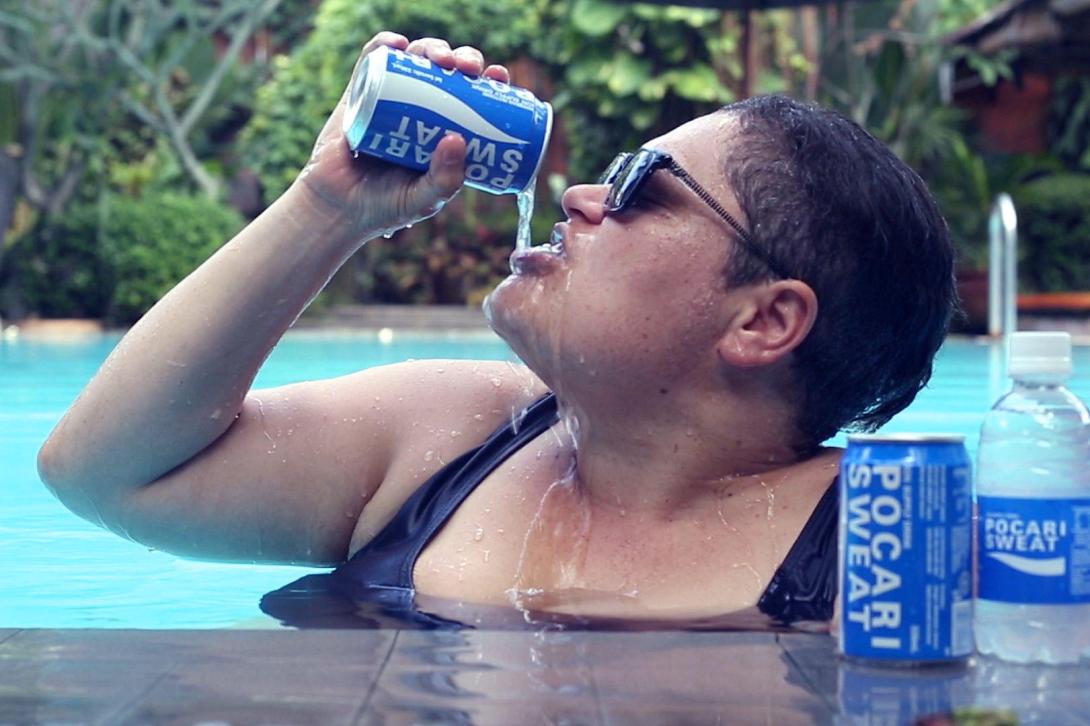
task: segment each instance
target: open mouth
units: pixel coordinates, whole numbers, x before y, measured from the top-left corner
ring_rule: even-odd
[[[548,243],[515,251],[509,258],[511,270],[515,275],[540,275],[558,267],[567,257],[564,243],[566,228],[565,223],[559,223],[554,226]]]

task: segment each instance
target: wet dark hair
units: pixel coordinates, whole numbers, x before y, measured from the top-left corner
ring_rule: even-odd
[[[756,244],[768,250],[794,276],[810,285],[818,298],[819,312],[813,329],[795,353],[794,366],[803,395],[796,424],[810,446],[818,444],[841,430],[873,431],[910,403],[931,377],[933,358],[942,343],[958,305],[954,277],[954,252],[945,223],[931,194],[917,174],[863,128],[833,111],[780,96],[751,98],[722,108],[737,119],[729,139],[725,171]],[[739,285],[774,277],[763,263],[736,244],[727,272],[728,284]]]

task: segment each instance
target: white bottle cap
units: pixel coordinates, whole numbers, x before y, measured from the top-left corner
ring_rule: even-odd
[[[1072,374],[1072,344],[1070,334],[1065,332],[1015,332],[1010,335],[1009,346],[1009,359],[1008,370],[1011,377],[1040,375],[1066,378]]]

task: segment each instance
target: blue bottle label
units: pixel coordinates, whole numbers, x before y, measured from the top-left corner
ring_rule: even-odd
[[[1045,499],[989,496],[979,496],[978,540],[979,544],[979,598],[1011,603],[1064,604],[1090,602],[1090,497]]]

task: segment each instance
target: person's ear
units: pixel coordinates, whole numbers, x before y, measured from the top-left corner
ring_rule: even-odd
[[[744,368],[768,365],[784,359],[803,342],[812,328],[818,312],[818,300],[812,288],[802,281],[791,279],[749,286],[739,292],[741,300],[730,325],[719,340],[717,352],[721,360],[734,367]]]

